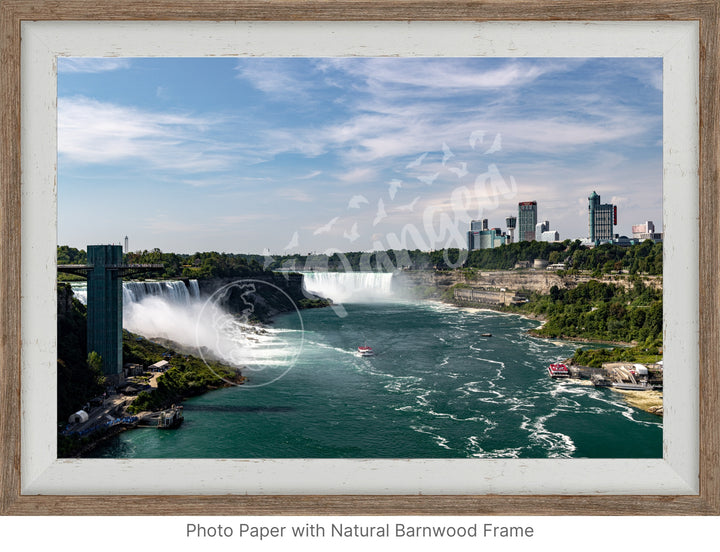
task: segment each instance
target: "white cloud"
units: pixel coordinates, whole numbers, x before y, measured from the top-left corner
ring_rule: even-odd
[[[296,177],[297,180],[307,180],[312,179],[322,174],[323,171],[317,170],[309,173],[308,174]]]
[[[203,134],[216,122],[210,119],[183,114],[155,112],[106,103],[80,97],[60,98],[58,102],[58,153],[69,161],[80,163],[109,163],[134,160],[146,163],[154,167],[168,170],[192,172],[211,171],[227,168],[234,160],[226,144],[214,143]]]
[[[310,202],[315,201],[313,197],[303,190],[298,189],[294,188],[283,188],[278,190],[277,190],[276,194],[281,198],[299,202]]]
[[[235,68],[238,78],[248,81],[253,87],[267,94],[278,96],[285,96],[297,99],[300,95],[305,101],[309,97],[307,92],[320,84],[302,70],[296,71],[296,60],[288,60],[281,58],[263,58],[257,57],[239,60]]]
[[[57,68],[59,73],[95,73],[119,70],[130,68],[131,64],[129,58],[104,58],[58,57]]]
[[[346,183],[372,183],[377,175],[376,169],[368,167],[358,167],[338,176],[338,179]]]
[[[326,71],[330,69],[341,70],[364,81],[369,90],[377,94],[381,88],[385,95],[393,88],[404,87],[422,88],[427,95],[440,95],[452,91],[495,89],[528,84],[545,74],[567,69],[570,64],[583,63],[579,61],[547,61],[539,62],[512,60],[490,69],[481,70],[461,59],[416,58],[408,61],[400,69],[396,60],[391,58],[370,58],[360,61],[344,58],[325,59],[317,68]],[[408,91],[402,90],[403,95]]]

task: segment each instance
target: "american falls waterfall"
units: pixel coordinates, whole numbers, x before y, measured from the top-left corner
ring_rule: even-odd
[[[338,303],[358,303],[363,302],[386,301],[393,297],[392,288],[393,273],[375,272],[305,272],[304,277],[304,285],[306,290],[314,294],[330,299]]]
[[[197,318],[201,306],[199,286],[197,280],[190,280],[186,283],[179,281],[165,281],[123,282],[123,327],[132,332],[151,338],[162,338],[171,340],[184,345],[192,345],[196,342]],[[87,303],[87,283],[71,284],[75,295],[83,304]]]
[[[184,345],[191,345],[196,341],[197,319],[201,306],[198,282],[191,279],[187,285],[181,281],[139,282],[123,282],[123,325],[126,330],[151,338],[156,337],[165,338]]]
[[[264,328],[248,323],[247,317],[231,313],[211,298],[201,295],[197,280],[178,281],[123,282],[123,328],[150,339],[165,339],[180,345],[186,352],[210,360],[218,360],[243,369],[244,374],[269,367],[284,369],[292,352],[288,349],[285,339],[292,330],[278,330],[270,327]],[[87,283],[72,283],[74,294],[83,304],[87,304]]]
[[[124,306],[139,302],[148,297],[160,297],[170,303],[175,303],[183,305],[190,305],[193,299],[199,298],[200,294],[197,280],[189,280],[187,285],[181,281],[136,282],[123,282],[123,304]]]

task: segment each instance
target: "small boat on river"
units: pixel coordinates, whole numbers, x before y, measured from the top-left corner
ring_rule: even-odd
[[[367,357],[374,356],[375,354],[371,346],[363,345],[365,346],[359,346],[358,349],[358,354],[363,357]]]
[[[157,424],[157,429],[174,429],[180,426],[184,422],[183,407],[173,405],[170,409],[160,412]]]
[[[548,366],[548,372],[551,378],[569,378],[570,373],[566,365],[562,363],[553,363]]]
[[[616,382],[612,384],[613,388],[621,390],[634,391],[646,391],[653,390],[653,385],[652,385],[645,381],[638,383]]]

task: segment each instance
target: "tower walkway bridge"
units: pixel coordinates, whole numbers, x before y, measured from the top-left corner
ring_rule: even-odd
[[[101,356],[103,374],[111,385],[118,385],[122,379],[122,279],[129,276],[164,271],[164,264],[128,264],[122,263],[122,246],[108,245],[87,245],[88,264],[79,265],[58,264],[57,271],[81,276],[87,280],[87,353],[96,352]]]

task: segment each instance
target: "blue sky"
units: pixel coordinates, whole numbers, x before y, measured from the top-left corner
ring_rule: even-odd
[[[383,249],[393,247],[428,249],[464,246],[470,219],[488,218],[491,227],[504,227],[505,216],[517,213],[518,201],[538,201],[538,220],[548,220],[561,239],[587,237],[587,198],[593,190],[618,207],[618,233],[629,235],[631,225],[653,220],[659,229],[662,223],[662,60],[642,58],[563,59],[559,58],[165,58],[109,59],[61,58],[58,62],[58,243],[82,248],[91,243],[120,243],[127,234],[131,250],[158,248],[179,253],[214,251],[276,254]]]

